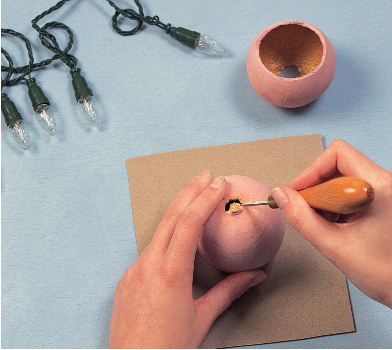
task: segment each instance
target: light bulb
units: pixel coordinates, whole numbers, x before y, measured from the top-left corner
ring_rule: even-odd
[[[224,55],[225,51],[213,38],[207,35],[181,27],[171,27],[167,33],[176,40],[189,47],[190,47],[203,54],[217,57],[221,57]]]
[[[97,123],[98,116],[94,105],[92,96],[88,94],[81,96],[78,101],[82,106],[84,111],[85,111],[85,115],[88,121],[91,125],[96,125]]]
[[[38,120],[40,124],[45,130],[49,132],[50,135],[55,135],[55,127],[54,112],[50,105],[44,104],[42,104],[37,107],[36,111]]]
[[[32,104],[33,108],[37,114],[38,120],[41,125],[45,130],[49,132],[49,134],[53,136],[55,133],[54,117],[54,113],[51,107],[50,108],[50,103],[48,99],[45,95],[41,88],[38,86],[35,78],[28,78],[26,82],[28,89],[28,93],[30,97]]]
[[[28,141],[27,132],[22,121],[20,120],[19,120],[9,126],[13,134],[14,138],[18,145],[22,147],[24,149],[28,149],[29,147]]]
[[[85,115],[87,119],[91,125],[97,125],[98,116],[97,112],[96,112],[92,97],[93,95],[92,91],[89,87],[86,81],[82,75],[80,69],[72,69],[71,72],[72,80],[72,84],[74,89],[76,101],[82,105]]]
[[[209,55],[212,56],[221,57],[224,55],[225,51],[223,47],[222,47],[211,37],[209,35],[201,34],[196,45],[195,50],[203,54]]]
[[[7,126],[12,132],[15,140],[18,144],[20,146],[24,149],[28,149],[29,147],[27,135],[23,122],[23,118],[17,109],[13,101],[11,101],[6,93],[1,93],[1,109]]]

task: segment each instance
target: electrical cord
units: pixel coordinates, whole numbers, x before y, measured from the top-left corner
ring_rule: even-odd
[[[17,78],[9,81],[8,84],[14,84],[20,81],[34,69],[50,65],[54,61],[59,59],[71,69],[71,72],[78,70],[76,57],[69,53],[74,43],[74,38],[72,30],[66,24],[56,21],[48,22],[42,28],[37,24],[40,20],[58,10],[71,0],[61,0],[47,10],[35,17],[32,21],[32,27],[38,32],[41,44],[55,54],[52,57],[36,63],[29,62],[29,65],[17,67],[13,67],[13,72],[21,75]],[[176,28],[172,27],[170,23],[164,24],[158,16],[145,16],[143,8],[140,0],[133,0],[137,7],[138,11],[131,9],[121,9],[115,4],[113,0],[106,0],[110,6],[114,8],[115,12],[112,18],[112,27],[115,32],[123,36],[128,36],[133,35],[140,31],[144,23],[150,25],[154,25],[164,30],[166,34],[170,34],[172,37],[186,45],[195,48],[199,45],[200,33],[188,30],[180,27]],[[68,35],[69,40],[67,45],[64,50],[61,49],[54,35],[47,31],[49,29],[60,29],[65,30]],[[138,22],[134,28],[126,31],[121,29],[118,24],[118,18],[120,15],[124,17]],[[224,50],[220,48],[216,42],[209,43],[216,52],[209,52],[203,48],[204,53],[220,56],[223,54]],[[32,54],[31,46],[27,39],[22,35],[21,37],[26,43],[28,47],[29,59],[33,57]],[[9,71],[9,66],[1,66],[2,71]],[[18,33],[8,29],[8,34]]]
[[[2,91],[4,86],[10,86],[10,79],[13,73],[13,61],[7,51],[2,48],[1,47],[1,52],[9,63],[8,67],[8,71],[6,76],[4,80],[2,76],[1,78],[1,91]]]
[[[26,75],[31,73],[32,70],[35,69],[50,65],[55,60],[59,59],[63,62],[72,70],[76,70],[77,58],[69,53],[73,45],[74,39],[73,32],[69,27],[62,23],[54,21],[47,23],[41,28],[37,23],[44,17],[61,8],[64,4],[71,0],[63,0],[34,18],[32,21],[32,26],[39,33],[39,37],[42,44],[44,46],[54,53],[52,57],[41,61],[41,62],[34,63],[33,55],[30,43],[26,37],[21,34],[10,29],[2,29],[2,33],[5,33],[20,37],[21,39],[25,41],[29,56],[29,64],[24,66],[17,67],[13,67],[13,72],[21,75],[16,79],[9,81],[9,84],[13,85],[22,80],[23,80]],[[46,30],[51,28],[57,28],[65,30],[67,32],[69,39],[68,43],[65,49],[61,50],[55,36]],[[1,66],[1,71],[9,71],[9,66]]]
[[[4,86],[11,86],[16,84],[22,80],[26,79],[26,74],[31,80],[31,73],[33,69],[34,63],[34,58],[32,49],[31,44],[27,37],[26,37],[21,33],[15,31],[11,29],[3,29],[2,27],[1,32],[3,34],[8,34],[12,36],[17,37],[23,40],[25,44],[27,51],[29,60],[29,64],[25,66],[23,70],[17,71],[13,65],[13,61],[8,53],[5,49],[1,48],[3,54],[6,58],[9,64],[6,70],[8,73],[4,81]],[[21,73],[17,78],[11,79],[12,73]],[[3,72],[3,65],[2,70]],[[2,84],[3,86],[3,81]]]
[[[34,18],[32,21],[32,25],[35,30],[39,33],[39,37],[43,46],[47,48],[55,54],[51,59],[47,60],[49,65],[54,59],[59,59],[69,67],[72,71],[76,69],[77,60],[76,57],[68,53],[72,46],[74,41],[73,34],[70,28],[64,24],[56,21],[49,22],[45,24],[41,29],[37,24],[41,19],[62,7],[66,3],[71,0],[61,0],[55,5],[50,8]],[[64,29],[67,33],[69,37],[69,41],[67,47],[62,51],[54,35],[46,30],[50,28],[57,28]]]
[[[13,73],[21,74],[18,78],[7,81],[6,85],[13,85],[24,79],[25,76],[35,69],[50,65],[54,61],[59,59],[69,67],[72,72],[76,70],[77,61],[76,57],[69,53],[74,43],[74,36],[72,31],[68,26],[63,23],[55,21],[49,22],[42,27],[38,26],[38,22],[55,11],[59,9],[64,5],[71,0],[61,0],[53,6],[48,9],[37,16],[32,20],[32,27],[39,33],[39,37],[42,45],[54,53],[52,57],[41,61],[41,62],[34,63],[31,45],[27,38],[21,34],[10,29],[2,29],[2,33],[5,33],[20,37],[21,39],[25,41],[29,56],[29,64],[18,67],[13,67]],[[145,16],[143,7],[139,0],[134,0],[139,12],[132,9],[121,9],[111,0],[106,1],[114,8],[115,12],[112,18],[112,27],[119,35],[127,36],[136,34],[142,27],[144,22],[150,25],[155,25],[164,30],[168,35],[171,30],[171,23],[165,24],[161,22],[158,16]],[[66,30],[69,40],[67,45],[64,50],[61,49],[54,35],[47,31],[54,28]],[[139,23],[132,30],[126,31],[120,29],[118,25],[118,17],[121,15],[129,19],[138,21]],[[9,66],[1,66],[2,71],[9,71]]]
[[[116,11],[112,18],[112,26],[115,31],[119,34],[125,36],[133,35],[137,33],[142,27],[143,23],[146,23],[150,25],[154,25],[160,28],[165,30],[166,34],[169,34],[171,30],[171,23],[165,24],[163,23],[158,16],[145,16],[143,8],[139,0],[133,0],[139,9],[139,13],[132,9],[121,9],[111,0],[106,0]],[[124,31],[119,28],[118,25],[117,19],[120,14],[124,17],[129,19],[138,21],[139,23],[132,30],[128,31]]]

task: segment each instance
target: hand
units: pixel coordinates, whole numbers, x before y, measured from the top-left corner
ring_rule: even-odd
[[[262,270],[254,270],[232,274],[215,286],[200,298],[193,300],[192,293],[192,285],[195,255],[200,234],[203,226],[224,196],[226,187],[226,183],[223,177],[218,177],[212,183],[212,174],[208,171],[204,171],[184,186],[167,209],[152,239],[139,258],[126,272],[118,283],[115,293],[113,311],[110,330],[110,348],[194,348],[198,347],[216,318],[237,298],[250,288],[264,280],[266,276]]]
[[[369,297],[392,308],[392,174],[378,166],[363,154],[342,140],[335,140],[314,162],[291,182],[289,187],[281,186],[272,190],[272,194],[279,206],[283,211],[289,223],[342,271],[352,283]],[[373,186],[375,194],[373,202],[362,211],[352,214],[341,223],[341,218],[331,222],[310,207],[301,195],[295,191],[318,184],[338,175],[345,175],[359,177],[367,181]]]

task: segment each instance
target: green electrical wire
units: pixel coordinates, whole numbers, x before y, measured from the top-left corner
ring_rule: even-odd
[[[40,40],[43,46],[47,48],[55,54],[51,57],[40,62],[18,67],[13,67],[13,72],[22,74],[17,79],[12,81],[12,84],[16,83],[23,79],[25,75],[35,69],[50,65],[55,60],[59,59],[69,67],[73,72],[76,68],[77,62],[77,58],[69,53],[73,45],[74,39],[73,33],[71,29],[63,23],[54,21],[47,23],[41,28],[37,23],[48,15],[59,9],[64,5],[71,0],[61,0],[53,6],[36,17],[32,20],[32,26],[39,34]],[[126,36],[134,34],[139,31],[144,23],[151,25],[155,25],[165,30],[168,35],[171,29],[171,23],[165,24],[160,21],[158,16],[145,16],[142,5],[139,0],[134,0],[138,8],[139,13],[131,9],[121,9],[112,0],[106,0],[116,11],[112,18],[112,27],[118,34]],[[67,32],[69,39],[68,43],[64,50],[61,49],[54,35],[46,31],[53,28],[62,29]],[[124,31],[119,29],[117,19],[121,15],[132,20],[136,20],[139,22],[135,28],[129,31]],[[8,72],[9,66],[2,66],[0,70]],[[30,44],[29,53],[32,53]]]
[[[63,5],[72,0],[61,0],[55,5],[34,18],[32,21],[33,28],[37,30],[42,44],[54,53],[56,54],[51,60],[47,60],[47,64],[50,64],[52,60],[59,58],[62,61],[74,71],[76,68],[77,61],[74,56],[68,53],[72,46],[73,42],[73,34],[69,27],[62,23],[58,22],[50,22],[46,24],[41,28],[37,24],[41,19],[62,7]],[[111,0],[106,0],[116,11],[112,18],[112,27],[118,34],[126,36],[133,35],[139,31],[144,23],[151,25],[155,25],[165,30],[168,35],[171,30],[171,23],[165,24],[161,22],[158,16],[145,16],[140,0],[133,0],[138,7],[139,13],[132,9],[121,9]],[[69,42],[65,50],[61,50],[54,36],[46,30],[50,28],[58,28],[66,30],[69,36]],[[124,31],[119,28],[117,19],[119,15],[139,22],[136,27],[129,31]],[[46,60],[40,63],[46,64]]]
[[[7,34],[21,39],[24,41],[28,54],[29,64],[23,67],[26,67],[21,71],[17,71],[13,66],[10,61],[10,56],[6,50],[2,48],[2,53],[6,58],[9,63],[9,67],[4,67],[8,73],[4,83],[4,85],[9,86],[15,85],[22,80],[26,79],[26,74],[31,80],[31,73],[33,69],[34,63],[34,58],[31,44],[27,37],[26,37],[21,33],[15,31],[11,29],[3,29],[2,27],[1,32],[3,34]],[[22,73],[16,78],[11,80],[10,78],[13,73]],[[2,70],[3,72],[3,65]]]
[[[73,34],[70,28],[64,24],[59,22],[50,22],[44,25],[42,28],[38,26],[37,22],[47,15],[62,7],[67,2],[71,0],[62,0],[55,5],[32,20],[32,27],[38,31],[42,45],[46,47],[54,53],[52,57],[39,62],[23,66],[17,67],[13,67],[13,72],[22,74],[16,79],[9,82],[14,84],[22,80],[30,72],[35,69],[50,65],[55,60],[59,59],[69,66],[72,70],[76,69],[76,65],[77,61],[75,57],[69,53],[73,45],[74,39]],[[67,32],[69,39],[68,43],[64,50],[61,50],[54,35],[51,34],[46,30],[50,28],[57,28],[65,30]],[[2,28],[2,33],[5,33],[21,37],[29,47],[28,50],[29,54],[29,58],[33,58],[30,41],[28,42],[21,36],[12,34],[17,32],[9,29],[3,30]],[[9,66],[1,66],[1,71],[9,71]]]
[[[13,61],[11,57],[5,49],[1,48],[2,53],[8,62],[8,67],[9,69],[5,78],[1,77],[1,110],[7,127],[14,128],[16,124],[19,125],[22,123],[23,119],[16,106],[10,99],[6,93],[3,93],[3,86],[11,86],[11,77],[13,73]]]
[[[4,56],[8,62],[8,71],[6,76],[4,80],[2,76],[1,78],[1,91],[2,91],[4,86],[10,86],[10,80],[13,73],[13,61],[7,51],[2,48],[1,47],[1,52]]]
[[[30,43],[26,37],[21,34],[10,29],[2,29],[2,33],[17,36],[25,41],[29,56],[29,64],[24,66],[17,67],[13,67],[11,73],[20,74],[16,79],[8,79],[4,84],[13,85],[21,81],[35,69],[50,65],[54,61],[59,59],[71,69],[71,72],[77,72],[77,58],[68,52],[72,49],[74,38],[72,30],[66,25],[60,22],[54,21],[46,23],[43,27],[38,26],[38,22],[48,15],[58,10],[71,0],[61,0],[47,10],[43,12],[32,20],[32,27],[38,32],[41,44],[55,54],[53,56],[40,62],[34,63],[33,55]],[[142,4],[139,0],[134,0],[139,12],[132,9],[121,9],[111,0],[106,0],[115,10],[112,20],[112,28],[119,34],[125,36],[134,35],[142,28],[143,24],[154,25],[162,29],[168,34],[175,39],[190,47],[195,48],[200,37],[200,33],[180,27],[172,27],[170,23],[163,23],[158,16],[145,16]],[[69,41],[65,48],[61,49],[54,35],[48,32],[48,29],[60,29],[65,30],[68,35]],[[124,17],[138,22],[136,26],[131,30],[125,31],[119,28],[118,23],[118,18],[121,14]],[[1,66],[1,71],[10,72],[10,65],[8,66]]]
[[[76,57],[68,53],[72,47],[74,39],[73,38],[73,34],[70,28],[64,24],[56,21],[49,22],[45,24],[42,28],[37,24],[41,19],[62,7],[66,3],[71,0],[61,0],[55,5],[50,8],[34,18],[32,21],[32,25],[35,30],[39,33],[39,37],[43,46],[47,48],[55,54],[50,60],[59,59],[69,67],[72,71],[76,69],[77,61]],[[50,28],[57,28],[64,29],[68,34],[69,38],[69,42],[65,50],[61,50],[61,49],[54,35],[46,30]]]
[[[171,23],[165,24],[161,22],[158,16],[145,16],[144,13],[143,8],[139,0],[133,0],[139,9],[139,13],[132,9],[121,9],[111,0],[106,0],[116,11],[112,18],[112,26],[115,31],[119,34],[124,36],[133,35],[137,33],[141,28],[144,23],[157,26],[160,28],[165,30],[166,34],[169,34],[171,30]],[[138,25],[133,28],[132,30],[128,31],[124,31],[119,28],[118,25],[117,19],[120,14],[124,17],[129,19],[139,21]]]

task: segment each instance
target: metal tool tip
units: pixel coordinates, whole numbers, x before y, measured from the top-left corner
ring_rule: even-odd
[[[268,205],[268,200],[262,200],[260,201],[251,201],[243,203],[242,202],[242,206],[251,206],[264,205]]]

